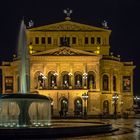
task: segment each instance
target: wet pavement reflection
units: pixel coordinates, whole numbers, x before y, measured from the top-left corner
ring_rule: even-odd
[[[140,140],[140,119],[118,119],[112,120],[106,119],[101,121],[112,123],[113,127],[119,128],[119,131],[114,132],[112,133],[100,134],[96,135],[84,136],[78,137],[68,138],[60,139],[63,140]]]

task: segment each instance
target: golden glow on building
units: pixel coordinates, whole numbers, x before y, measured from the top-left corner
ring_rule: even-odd
[[[52,111],[53,115],[59,115],[60,111],[70,116],[79,116],[83,114],[84,110],[84,104],[87,106],[87,115],[98,115],[102,113],[107,114],[114,114],[114,108],[113,95],[117,93],[118,98],[116,106],[117,113],[120,114],[133,107],[133,70],[135,67],[132,62],[121,62],[120,57],[116,57],[110,54],[110,48],[109,39],[111,32],[111,30],[96,27],[74,22],[70,20],[67,20],[62,22],[56,23],[49,25],[27,29],[27,33],[28,45],[30,56],[30,90],[32,93],[36,92],[47,96],[51,99],[52,105]],[[5,93],[18,92],[19,84],[19,73],[18,68],[19,60],[14,58],[13,62],[3,62],[1,67],[3,75],[3,94]],[[83,94],[85,93],[88,95],[87,102],[84,102]]]

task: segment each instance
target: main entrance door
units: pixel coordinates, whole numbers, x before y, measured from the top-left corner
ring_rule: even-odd
[[[62,98],[61,101],[61,109],[59,113],[60,113],[60,117],[65,117],[68,111],[68,100],[66,98]]]
[[[83,105],[82,104],[82,99],[81,98],[77,98],[76,100],[75,98],[74,105],[74,115],[77,116],[81,116],[82,114]]]

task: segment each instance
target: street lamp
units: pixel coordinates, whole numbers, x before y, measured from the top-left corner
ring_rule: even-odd
[[[136,96],[134,96],[134,105],[135,103],[138,107],[139,100],[140,102],[140,97]]]
[[[84,101],[84,118],[88,117],[87,116],[87,101],[88,97],[89,97],[87,93],[84,93],[83,92],[82,97]]]
[[[112,98],[114,105],[114,115],[116,119],[117,113],[117,102],[118,98],[119,98],[117,94],[114,94],[112,97]]]

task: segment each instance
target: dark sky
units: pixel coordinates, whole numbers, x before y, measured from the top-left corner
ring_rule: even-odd
[[[109,26],[112,31],[111,38],[110,37],[111,50],[116,55],[120,54],[122,61],[134,61],[134,63],[137,67],[134,72],[135,72],[134,77],[134,90],[135,94],[140,94],[140,60],[137,58],[140,58],[139,47],[140,49],[140,4],[137,2],[140,0],[43,0],[13,0],[5,1],[1,0],[0,5],[0,49],[0,61],[5,60],[9,60],[15,52],[16,50],[18,34],[21,19],[24,16],[26,24],[31,18],[34,22],[35,26],[43,25],[51,23],[63,21],[65,17],[63,13],[63,9],[67,8],[71,8],[73,10],[72,19],[74,21],[83,23],[99,27],[101,27],[101,22],[105,19],[108,23]]]

